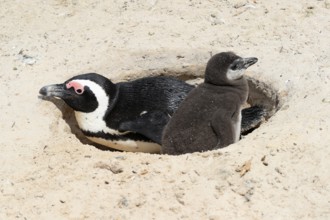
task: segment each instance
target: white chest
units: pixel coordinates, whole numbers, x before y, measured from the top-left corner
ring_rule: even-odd
[[[99,112],[98,110],[100,109],[98,109],[93,112],[89,113],[86,113],[75,111],[75,115],[77,122],[79,126],[82,130],[94,133],[102,132],[107,133],[114,135],[118,135],[125,134],[125,132],[120,132],[111,128],[107,127],[106,122],[103,120],[104,112]]]

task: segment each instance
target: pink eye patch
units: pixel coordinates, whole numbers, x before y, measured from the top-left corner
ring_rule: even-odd
[[[70,82],[69,82],[66,84],[66,88],[69,89],[73,87],[76,93],[80,95],[81,94],[84,92],[84,86],[81,84],[77,82],[73,81]]]

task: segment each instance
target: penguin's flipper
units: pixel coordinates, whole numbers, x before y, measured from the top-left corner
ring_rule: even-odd
[[[162,132],[168,122],[170,118],[171,117],[167,114],[163,112],[159,111],[155,111],[153,112],[147,112],[143,114],[139,117],[134,120],[130,121],[126,121],[122,122],[119,126],[119,131],[128,131],[140,134],[148,138],[154,142],[160,144],[161,144]]]
[[[253,106],[242,110],[241,134],[246,134],[250,132],[251,130],[256,128],[261,124],[264,119],[266,114],[266,110],[264,107],[260,106]]]

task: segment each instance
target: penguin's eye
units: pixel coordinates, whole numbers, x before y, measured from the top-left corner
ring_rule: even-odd
[[[76,92],[76,93],[80,95],[84,92],[83,91],[82,89],[78,89],[74,91]]]
[[[235,64],[231,66],[230,69],[235,70],[239,69],[238,68],[238,66],[239,65]]]
[[[236,71],[234,70],[238,70],[242,68],[241,63],[239,61],[235,60],[230,66],[230,69]]]
[[[83,85],[78,82],[72,81],[66,84],[66,88],[69,89],[73,88],[76,94],[80,95],[84,93],[84,85]]]

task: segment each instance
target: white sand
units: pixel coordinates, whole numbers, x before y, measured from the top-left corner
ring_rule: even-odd
[[[0,153],[0,219],[240,219],[330,219],[330,126],[330,63],[330,0],[218,1],[153,1],[78,1],[74,0],[32,1],[1,1],[0,2],[0,93],[1,97],[0,111],[1,124]],[[280,95],[282,109],[266,123],[238,143],[222,150],[178,156],[152,155],[141,153],[127,153],[103,151],[82,142],[72,133],[60,110],[53,103],[39,100],[38,91],[43,85],[62,82],[76,74],[88,72],[98,72],[116,81],[160,72],[191,71],[198,75],[212,53],[228,50],[234,51],[242,56],[256,56],[260,61],[251,68],[251,76],[274,87]],[[251,169],[243,177],[235,170],[251,159]]]

